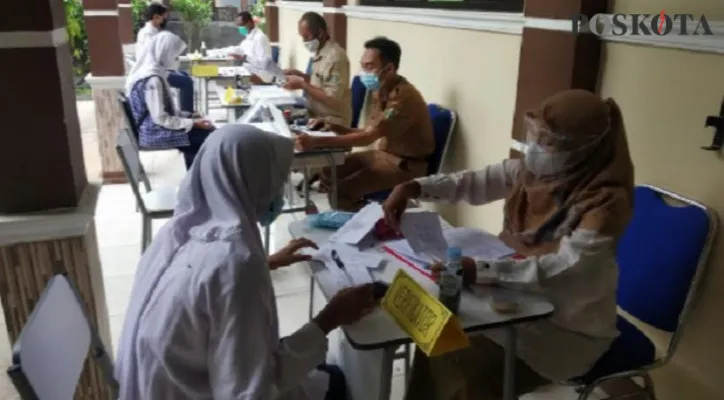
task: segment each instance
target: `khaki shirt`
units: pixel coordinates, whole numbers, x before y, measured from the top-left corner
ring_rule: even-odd
[[[435,144],[432,125],[428,109],[424,99],[418,90],[403,77],[397,76],[397,81],[388,89],[382,89],[375,93],[366,121],[366,127],[377,127],[382,137],[379,142],[378,149],[409,160],[425,161],[433,152]]]
[[[345,50],[334,41],[328,40],[313,58],[310,79],[311,85],[322,88],[327,95],[336,99],[341,103],[338,107],[330,107],[308,96],[308,101],[311,117],[316,118],[323,117],[333,123],[350,126],[352,114],[351,105],[350,70],[350,62]]]

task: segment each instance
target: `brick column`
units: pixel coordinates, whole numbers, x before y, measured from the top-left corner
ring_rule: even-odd
[[[266,29],[266,33],[270,42],[273,43],[277,43],[279,40],[279,14],[278,8],[274,2],[267,0],[265,7]]]
[[[132,12],[131,0],[118,0],[119,33],[124,54],[134,54],[135,51],[134,46],[135,41],[134,28],[134,24]]]
[[[526,0],[524,14],[529,21],[523,30],[520,57],[516,105],[512,136],[514,141],[525,142],[525,135],[522,118],[525,111],[536,106],[543,100],[554,93],[568,89],[579,89],[596,90],[599,76],[601,42],[595,35],[589,34],[574,35],[570,29],[572,16],[579,13],[591,16],[597,13],[605,13],[607,9],[607,0]],[[511,156],[520,157],[519,151],[511,149]],[[561,29],[550,29],[552,25],[545,22],[553,22]],[[539,24],[535,21],[544,22]]]
[[[123,89],[125,78],[125,68],[120,34],[118,5],[115,0],[83,0],[86,29],[88,37],[91,73],[87,79],[92,88],[92,94],[95,105],[98,140],[101,158],[102,172],[102,182],[107,183],[125,183],[126,179],[123,169],[115,149],[116,137],[124,123],[117,99],[117,92]]]
[[[0,18],[0,62],[5,76],[13,78],[0,80],[0,89],[4,95],[0,104],[0,116],[5,123],[3,144],[0,148],[0,255],[0,298],[10,342],[16,341],[49,278],[56,273],[66,272],[79,288],[92,322],[97,326],[104,344],[110,349],[110,330],[93,220],[98,186],[88,185],[83,159],[80,130],[76,106],[70,52],[62,2],[55,0],[26,0],[5,3],[3,12],[12,18]],[[111,399],[99,370],[87,358],[76,394],[76,399]]]
[[[347,0],[324,0],[323,3],[324,7],[324,11],[323,15],[328,25],[329,32],[331,39],[338,43],[342,48],[346,49],[347,39],[347,20],[346,15],[342,12],[341,7],[347,4]]]

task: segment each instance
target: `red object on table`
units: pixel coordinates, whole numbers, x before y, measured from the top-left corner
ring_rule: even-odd
[[[381,241],[385,241],[398,239],[402,239],[403,235],[388,226],[384,220],[385,219],[379,219],[375,225],[373,231],[375,236]]]
[[[432,274],[428,271],[416,265],[402,256],[398,254],[387,246],[382,246],[383,249],[389,254],[394,257],[401,262],[417,271],[432,280]]]

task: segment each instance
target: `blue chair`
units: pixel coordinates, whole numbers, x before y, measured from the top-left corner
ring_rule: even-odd
[[[278,45],[271,45],[271,58],[273,62],[277,64],[279,63],[280,49]]]
[[[634,216],[617,247],[617,259],[619,266],[619,281],[617,299],[619,307],[642,322],[672,334],[666,353],[657,357],[654,345],[649,338],[621,315],[617,322],[619,334],[608,351],[604,354],[589,372],[571,382],[578,386],[579,400],[586,400],[596,388],[607,381],[637,377],[643,378],[644,386],[640,389],[652,400],[656,399],[653,384],[648,372],[652,369],[665,365],[674,355],[687,319],[693,307],[693,301],[702,278],[718,225],[718,220],[714,211],[699,203],[653,186],[639,186],[635,189]]]
[[[432,175],[440,173],[441,166],[448,149],[451,138],[456,126],[457,117],[455,112],[436,104],[429,104],[428,108],[433,128],[435,143],[435,150],[428,160],[428,169],[427,174]],[[365,200],[375,202],[384,202],[391,192],[391,189],[377,192],[365,196]]]
[[[362,109],[364,105],[365,100],[367,93],[367,89],[362,83],[360,78],[356,75],[352,80],[351,89],[352,112],[352,116],[351,127],[354,128],[358,127]]]

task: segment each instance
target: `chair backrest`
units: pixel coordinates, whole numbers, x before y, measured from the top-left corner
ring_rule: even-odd
[[[102,343],[88,318],[81,298],[77,290],[65,275],[56,275],[50,279],[34,308],[13,349],[13,364],[8,370],[8,374],[23,399],[69,399],[73,398],[85,361],[89,354],[89,349],[93,349],[91,356],[96,359],[95,355],[100,353],[104,358],[99,366],[103,369],[111,369],[103,372],[107,380],[112,377],[112,363],[106,353]],[[113,380],[107,382],[116,391],[117,383]]]
[[[360,120],[361,112],[364,106],[365,99],[367,94],[367,89],[362,83],[360,77],[356,75],[352,80],[351,87],[352,109],[352,115],[351,128],[357,128]]]
[[[116,149],[122,164],[132,190],[137,199],[139,207],[144,214],[147,210],[140,190],[140,185],[143,185],[145,192],[149,192],[151,188],[147,175],[140,160],[137,146],[133,137],[129,134],[127,129],[121,129],[117,138]]]
[[[278,64],[279,61],[280,49],[278,45],[271,45],[271,58],[274,63]]]
[[[639,186],[635,188],[634,210],[633,217],[618,245],[617,258],[619,269],[619,278],[617,298],[618,304],[623,310],[642,321],[664,331],[674,333],[666,357],[671,357],[678,342],[682,327],[688,316],[705,268],[718,225],[718,220],[714,211],[695,201],[653,186]]]
[[[444,159],[448,150],[449,144],[456,126],[457,117],[455,112],[436,104],[429,104],[428,109],[433,127],[435,143],[435,149],[428,161],[428,175],[436,174],[440,172]]]
[[[134,118],[130,103],[128,99],[123,92],[119,91],[118,96],[118,100],[127,126],[137,141],[139,137],[139,131]]]

